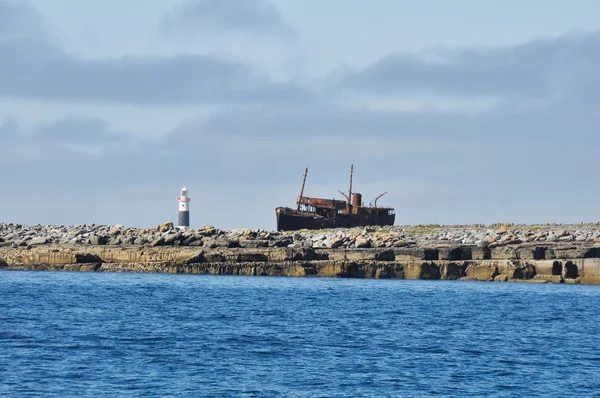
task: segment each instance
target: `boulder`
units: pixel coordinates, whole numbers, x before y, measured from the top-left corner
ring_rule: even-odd
[[[308,239],[302,242],[302,248],[307,249],[311,249],[313,246],[313,241],[310,239]]]
[[[134,244],[137,245],[143,245],[147,243],[148,243],[148,239],[147,239],[143,237],[138,237],[138,238],[134,240]]]
[[[176,240],[180,239],[181,235],[181,234],[176,233],[178,234],[168,234],[165,236],[164,237],[164,245],[173,245]]]
[[[112,237],[108,242],[108,245],[116,246],[121,244],[121,237],[119,236],[114,236],[116,237]]]
[[[168,222],[160,224],[156,228],[156,230],[160,232],[166,232],[174,228],[174,226],[173,222]]]
[[[334,238],[327,242],[327,247],[331,249],[333,249],[341,247],[344,242],[343,239],[338,238]]]
[[[204,237],[202,240],[204,248],[205,247],[211,249],[217,247],[214,239],[213,239],[209,237]]]
[[[111,230],[111,235],[117,235],[121,233],[122,233],[123,226],[119,224],[116,224]]]
[[[357,248],[369,248],[371,245],[369,240],[365,238],[360,237],[356,239],[355,246]]]
[[[105,245],[106,243],[106,238],[105,236],[92,234],[89,238],[90,244],[95,245]]]
[[[163,238],[162,236],[157,238],[149,245],[153,247],[162,246],[164,243],[164,237]]]
[[[43,237],[36,237],[27,243],[31,246],[39,245],[43,245],[47,243],[47,238]]]
[[[238,243],[239,243],[240,247],[245,248],[251,248],[268,247],[269,243],[269,241],[268,240],[260,239],[252,239],[254,240],[246,239],[240,239]]]

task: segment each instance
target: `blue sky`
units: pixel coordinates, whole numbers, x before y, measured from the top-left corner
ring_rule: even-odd
[[[593,1],[397,1],[227,0],[146,1],[0,0],[0,166],[3,170],[0,221],[63,224],[102,223],[148,226],[176,218],[178,189],[185,184],[190,189],[192,224],[274,229],[274,207],[294,204],[305,166],[310,168],[306,191],[307,195],[329,197],[346,188],[349,163],[355,163],[355,186],[368,201],[386,190],[385,204],[396,208],[398,224],[438,223],[551,222],[598,221],[600,187],[596,181],[600,92],[600,3]]]

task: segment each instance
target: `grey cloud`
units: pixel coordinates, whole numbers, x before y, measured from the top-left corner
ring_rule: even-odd
[[[161,24],[161,30],[167,34],[180,33],[213,31],[220,32],[239,32],[256,36],[274,36],[292,38],[296,36],[295,30],[284,21],[277,7],[264,0],[200,0],[198,1],[189,1],[177,7],[163,17]]]
[[[206,55],[181,55],[168,58],[156,57],[126,57],[110,59],[84,60],[71,56],[58,48],[34,39],[22,38],[0,43],[0,95],[11,97],[50,99],[99,101],[154,105],[169,105],[211,103],[274,102],[289,102],[302,101],[311,96],[292,83],[276,83],[242,63],[216,58]]]
[[[45,34],[45,29],[43,19],[36,9],[27,1],[0,1],[0,39],[22,36],[39,36]]]
[[[589,85],[599,86],[600,50],[600,32],[588,34],[573,34],[551,39],[538,40],[515,46],[461,50],[436,50],[414,54],[392,54],[361,70],[346,71],[333,78],[332,90],[346,90],[364,93],[401,95],[424,94],[459,96],[500,96],[530,98],[549,98],[553,96],[590,95],[598,99],[598,90],[584,92]]]
[[[14,117],[8,117],[0,122],[0,142],[4,142],[4,143],[18,139],[22,134],[21,130],[16,121]]]
[[[43,142],[58,144],[90,144],[103,145],[116,143],[120,143],[131,140],[132,136],[122,132],[112,131],[106,121],[81,115],[69,115],[59,120],[51,123],[42,124],[36,128],[35,138]]]
[[[595,137],[594,128],[600,120],[593,108],[580,108],[567,101],[559,101],[550,105],[534,108],[523,108],[507,106],[475,114],[438,112],[425,110],[414,112],[375,110],[357,106],[335,106],[327,104],[317,104],[302,106],[276,106],[249,108],[245,107],[229,107],[216,112],[205,121],[183,125],[172,134],[178,139],[184,139],[191,143],[197,142],[200,146],[207,136],[223,137],[240,136],[275,138],[290,138],[315,141],[326,138],[343,141],[369,138],[390,139],[493,139],[497,137],[515,139],[521,138],[538,139],[557,137],[567,133],[574,137]]]
[[[145,105],[216,104],[252,102],[256,103],[273,102],[292,102],[303,101],[311,97],[307,91],[292,83],[275,82],[268,76],[241,62],[207,55],[180,55],[169,57],[135,56],[97,59],[80,59],[46,40],[44,36],[33,34],[42,23],[34,23],[40,16],[28,3],[0,2],[0,92],[0,96],[25,98],[127,103]],[[22,31],[29,34],[13,34]]]

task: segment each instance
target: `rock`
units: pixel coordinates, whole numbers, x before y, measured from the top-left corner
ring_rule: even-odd
[[[341,247],[344,242],[343,243],[343,239],[335,238],[333,238],[333,239],[326,243],[326,246],[331,249],[337,248]]]
[[[120,236],[117,236],[110,238],[108,242],[108,245],[116,246],[121,244],[121,238]]]
[[[150,245],[152,247],[162,246],[164,243],[164,237],[160,236],[162,237],[159,237],[153,241],[152,242]]]
[[[269,243],[270,246],[277,247],[287,247],[291,244],[293,244],[293,243],[292,239],[286,238],[282,238],[284,239],[278,239]]]
[[[117,224],[112,228],[111,233],[113,235],[117,235],[121,233],[123,228],[123,226],[119,224]]]
[[[371,245],[369,240],[365,238],[357,238],[355,243],[355,247],[358,248],[369,248]]]
[[[204,237],[202,240],[204,248],[205,247],[211,249],[217,247],[214,239],[213,239],[209,237]]]
[[[192,243],[197,240],[201,240],[192,235],[191,236],[183,237],[182,245],[185,246],[190,246],[191,244]]]
[[[130,236],[121,236],[120,239],[120,244],[123,245],[131,245],[134,243],[135,239],[134,237]]]
[[[168,222],[160,224],[156,228],[156,230],[160,232],[166,232],[174,228],[174,226],[173,222]]]
[[[133,243],[136,245],[143,245],[147,243],[148,243],[148,239],[147,239],[143,237],[138,237],[140,238],[135,239]]]
[[[310,239],[308,239],[302,242],[302,248],[307,249],[311,249],[313,246],[313,241]]]
[[[106,244],[106,237],[97,235],[94,234],[89,237],[90,244],[95,245],[102,245]]]
[[[240,247],[245,248],[252,248],[267,247],[269,246],[269,242],[268,240],[260,239],[240,239],[239,242]]]
[[[574,237],[570,235],[563,235],[557,239],[560,241],[573,241],[574,239]]]
[[[490,244],[496,242],[496,238],[494,237],[489,236],[483,239],[484,244],[485,243]]]
[[[17,237],[18,237],[18,235],[15,231],[4,236],[4,239],[7,241],[12,240]]]
[[[216,234],[217,233],[216,229],[212,226],[207,225],[207,226],[200,227],[198,233],[205,236],[211,236]]]
[[[231,247],[231,241],[228,239],[224,238],[220,238],[215,240],[215,246],[218,247],[227,248]]]
[[[164,236],[164,245],[173,245],[175,241],[179,239],[181,235],[179,234],[166,234],[168,235]]]
[[[27,243],[31,246],[39,245],[43,245],[47,243],[47,239],[44,237],[36,237]]]
[[[499,282],[507,282],[509,278],[508,277],[507,275],[503,274],[499,274],[494,277],[494,281]]]
[[[520,239],[516,238],[509,240],[504,242],[504,244],[509,245],[520,244],[523,242]]]

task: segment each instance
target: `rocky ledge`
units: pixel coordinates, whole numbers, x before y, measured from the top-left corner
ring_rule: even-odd
[[[308,276],[413,279],[444,279],[584,283],[600,283],[600,224],[556,225],[540,225],[398,226],[383,228],[365,228],[318,231],[300,231],[288,233],[244,229],[225,231],[210,226],[184,231],[176,230],[170,222],[150,229],[129,228],[121,226],[88,225],[72,226],[29,226],[14,224],[0,224],[0,269],[136,272],[160,272],[231,275]]]

